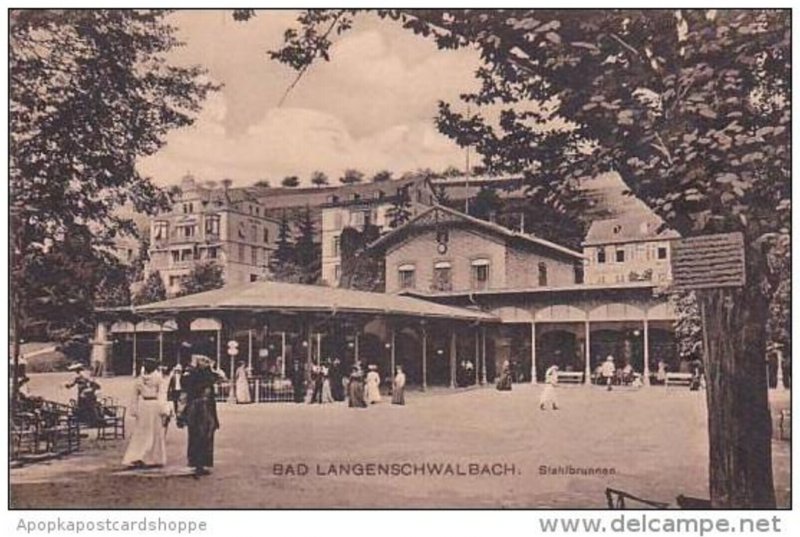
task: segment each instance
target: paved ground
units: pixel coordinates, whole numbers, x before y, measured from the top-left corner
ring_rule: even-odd
[[[342,405],[267,404],[243,406],[221,404],[215,468],[212,475],[198,479],[184,476],[186,432],[172,427],[168,434],[169,468],[142,474],[119,471],[124,442],[86,442],[83,452],[57,461],[29,466],[11,471],[11,503],[13,507],[126,507],[149,508],[192,507],[431,507],[604,508],[604,490],[608,485],[653,500],[672,502],[677,494],[707,497],[707,448],[704,394],[683,389],[655,387],[638,391],[619,390],[609,393],[597,388],[564,387],[557,390],[562,410],[541,412],[536,405],[540,388],[518,384],[510,394],[487,389],[452,392],[444,389],[408,394],[406,408],[382,403],[367,409],[349,409]],[[327,474],[330,463],[458,463],[464,471],[471,464],[509,465],[503,475],[422,477],[418,476],[343,476],[317,475],[317,464]],[[789,442],[774,441],[774,462],[777,494],[782,507],[789,503]],[[34,375],[31,391],[66,400],[71,392],[53,388],[63,375]],[[614,469],[614,476],[541,475],[539,466]],[[130,389],[130,379],[118,378],[104,381],[105,393],[121,396]],[[274,464],[308,465],[307,476],[275,475]],[[773,409],[789,407],[789,392],[773,392]]]

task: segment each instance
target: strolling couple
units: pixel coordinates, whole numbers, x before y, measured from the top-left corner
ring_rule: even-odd
[[[219,428],[215,397],[215,385],[219,378],[217,373],[212,369],[213,361],[204,355],[192,355],[191,365],[185,371],[176,365],[169,379],[164,378],[155,359],[145,359],[143,373],[136,379],[133,405],[130,413],[136,420],[131,439],[123,459],[123,464],[135,468],[166,465],[166,431],[172,416],[177,415],[176,423],[179,428],[186,426],[188,431],[188,465],[194,469],[195,475],[206,475],[213,466],[213,448],[215,431]],[[174,408],[168,400],[169,387],[178,395],[170,398],[178,401]]]

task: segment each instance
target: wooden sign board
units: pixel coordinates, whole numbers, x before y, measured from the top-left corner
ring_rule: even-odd
[[[678,290],[708,289],[730,287],[741,287],[745,285],[745,259],[744,238],[741,232],[697,236],[676,240],[673,244],[671,255],[672,279],[673,287]]]

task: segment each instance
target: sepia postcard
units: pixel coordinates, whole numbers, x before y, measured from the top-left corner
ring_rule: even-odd
[[[791,509],[791,9],[389,9],[8,9],[9,215],[9,506],[11,510],[84,509]]]

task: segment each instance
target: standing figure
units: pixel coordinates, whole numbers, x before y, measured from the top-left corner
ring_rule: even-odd
[[[349,380],[347,389],[348,395],[348,406],[351,407],[364,408],[368,406],[364,398],[364,380],[362,370],[357,366],[353,366]]]
[[[693,358],[690,364],[692,377],[690,383],[690,391],[697,391],[701,388],[703,375],[703,366],[702,361],[696,353],[693,353]]]
[[[301,360],[294,358],[291,363],[291,376],[294,398],[294,403],[301,403],[304,401],[305,389],[305,383],[303,366]]]
[[[248,377],[248,373],[245,361],[239,360],[237,368],[235,372],[235,401],[239,404],[248,404],[252,402]]]
[[[609,355],[606,360],[602,365],[601,370],[601,374],[607,387],[608,392],[612,390],[612,381],[616,372],[616,368],[613,356]]]
[[[541,410],[545,410],[548,405],[551,405],[553,410],[557,410],[558,409],[555,389],[558,383],[558,376],[559,366],[554,364],[545,372],[545,387],[540,397],[539,404]]]
[[[166,462],[166,447],[165,442],[167,425],[172,412],[172,408],[167,400],[167,383],[157,365],[157,360],[147,357],[144,361],[144,373],[135,379],[134,394],[130,414],[136,420],[130,441],[122,461],[124,465],[135,467],[156,466],[164,466]]]
[[[406,382],[406,376],[403,371],[402,366],[397,366],[397,372],[393,380],[392,399],[392,404],[401,405],[405,405],[404,390]]]
[[[171,402],[173,407],[173,412],[178,415],[180,397],[182,392],[182,378],[185,373],[180,363],[177,363],[170,373],[167,383],[167,400]]]
[[[512,373],[509,360],[505,360],[502,365],[501,372],[500,376],[497,383],[497,389],[501,391],[510,391],[512,388]]]
[[[72,380],[64,385],[67,389],[77,386],[76,411],[76,416],[79,422],[89,427],[95,427],[99,419],[99,406],[96,392],[100,390],[100,385],[88,376],[85,369],[82,364],[77,363],[68,367],[68,370],[73,372],[77,375]]]
[[[666,364],[663,360],[659,360],[658,363],[656,377],[658,384],[664,384],[666,381]]]
[[[215,385],[220,379],[219,375],[212,369],[212,359],[202,355],[192,355],[192,368],[182,381],[184,392],[182,398],[185,406],[182,412],[182,422],[188,427],[188,446],[187,451],[188,465],[194,469],[196,475],[205,475],[209,473],[208,468],[213,467],[214,437],[219,425],[216,406],[215,393]]]
[[[365,399],[368,404],[373,404],[381,401],[380,386],[380,377],[378,371],[377,365],[371,363],[368,367],[368,372],[366,376],[366,390]]]
[[[328,365],[322,365],[320,369],[320,374],[322,381],[321,393],[320,398],[320,403],[331,403],[335,401],[332,394],[330,378],[330,371]]]
[[[335,357],[331,363],[329,376],[332,395],[335,401],[345,401],[345,385],[343,384],[344,376],[342,370],[342,366],[341,361]]]

